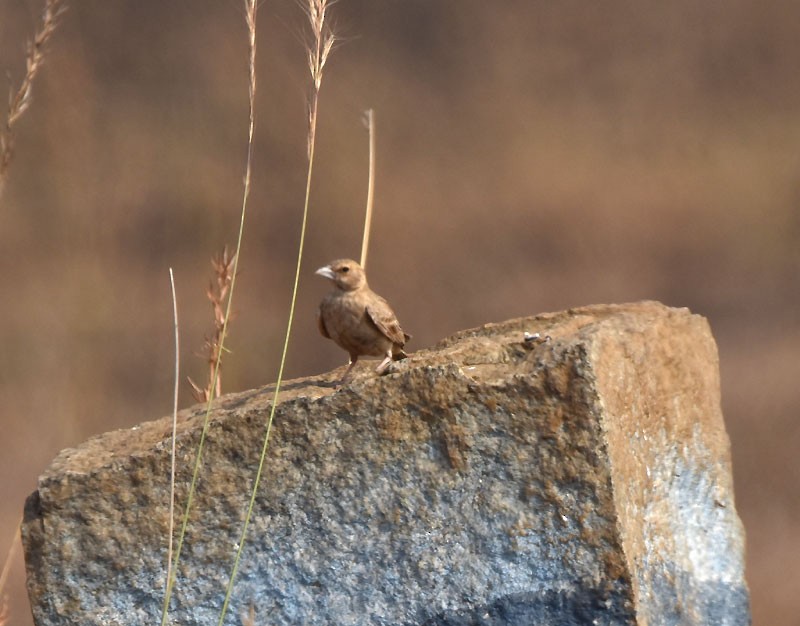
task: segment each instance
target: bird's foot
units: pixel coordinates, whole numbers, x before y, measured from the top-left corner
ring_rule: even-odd
[[[393,359],[391,351],[378,366],[376,369],[377,375],[384,375],[388,373]]]
[[[406,352],[402,349],[396,349],[398,348],[392,350],[392,359],[395,361],[399,361],[407,358],[408,356]]]

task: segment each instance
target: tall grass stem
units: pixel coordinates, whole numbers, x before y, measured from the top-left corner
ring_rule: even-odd
[[[173,311],[175,361],[173,405],[173,414],[171,448],[170,487],[169,520],[167,564],[167,585],[172,576],[173,537],[174,531],[175,478],[176,472],[176,450],[177,418],[180,372],[180,353],[177,302],[173,269],[170,266],[169,271]],[[165,595],[167,590],[165,585]]]
[[[369,141],[369,164],[366,211],[362,243],[361,258],[361,267],[366,268],[374,200],[375,162],[375,130],[374,111],[370,108],[366,113],[366,124],[368,129]]]
[[[249,194],[253,146],[253,137],[255,122],[256,68],[256,23],[258,4],[258,0],[245,0],[247,26],[248,30],[249,56],[249,127],[248,152],[242,213],[243,218],[247,198]],[[240,553],[243,542],[240,539],[235,560],[229,580],[218,623],[222,626],[229,604]],[[236,280],[239,248],[237,244],[237,258],[234,267],[233,281]],[[230,299],[229,301],[229,309],[226,315],[226,322],[230,312]],[[241,227],[238,241],[241,242]],[[231,283],[231,295],[234,287]]]
[[[309,67],[312,79],[312,87],[309,107],[308,144],[308,164],[304,203],[293,287],[284,341],[277,378],[258,466],[234,560],[218,625],[222,626],[232,592],[241,557],[246,542],[247,532],[252,515],[266,459],[271,432],[277,407],[292,330],[304,249],[308,218],[315,149],[319,98],[323,69],[334,42],[333,34],[326,28],[325,21],[329,0],[308,0],[307,14],[312,30],[313,43],[309,47],[308,53]]]
[[[216,389],[219,373],[221,357],[224,351],[224,346],[234,293],[244,229],[247,204],[250,193],[255,122],[256,73],[255,69],[256,47],[256,21],[258,0],[245,0],[246,15],[249,49],[248,65],[249,75],[249,118],[247,152],[242,202],[234,265],[223,328],[220,339],[220,348],[210,389]],[[211,405],[214,399],[212,392],[208,399],[193,472],[173,561],[172,573],[168,580],[162,612],[161,626],[166,626],[169,603],[176,579],[180,556],[187,529],[201,464],[202,453],[210,421]]]

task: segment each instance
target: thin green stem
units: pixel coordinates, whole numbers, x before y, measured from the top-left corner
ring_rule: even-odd
[[[254,106],[256,87],[255,60],[256,50],[255,27],[256,23],[257,1],[247,0],[247,20],[249,39],[249,124],[246,168],[240,220],[233,271],[220,342],[220,348],[215,365],[199,443],[193,472],[172,567],[172,575],[168,578],[162,613],[161,626],[166,626],[169,603],[176,579],[179,561],[188,525],[189,516],[193,502],[202,458],[202,453],[210,421],[211,404],[214,398],[213,391],[216,387],[220,369],[221,357],[224,351],[224,344],[227,334],[227,328],[230,317],[243,235],[247,204],[249,198],[253,153],[253,142],[255,122]]]
[[[310,100],[308,134],[308,163],[305,195],[295,274],[287,324],[281,359],[258,467],[238,545],[219,620],[218,626],[222,626],[230,600],[235,579],[246,541],[247,533],[260,483],[266,458],[272,428],[277,407],[292,330],[301,270],[309,208],[314,157],[319,96],[323,68],[334,43],[334,37],[324,24],[329,0],[309,0],[307,15],[311,24],[314,41],[308,51],[309,67],[312,79],[312,95]]]
[[[179,390],[180,366],[179,333],[177,302],[173,270],[170,266],[169,271],[173,309],[175,360],[175,378],[173,400],[173,416],[171,450],[170,487],[169,524],[167,567],[167,583],[172,577],[172,566],[174,523],[175,486],[176,464],[176,449],[177,417]],[[168,591],[165,587],[165,596]]]
[[[230,600],[241,556],[245,545],[247,532],[252,515],[258,490],[266,460],[269,442],[277,406],[291,334],[301,271],[310,196],[315,147],[316,119],[319,95],[315,94],[312,106],[310,135],[312,139],[309,143],[309,158],[303,214],[294,281],[287,325],[277,378],[265,435],[255,479],[235,557],[230,578],[228,583],[218,626],[222,626],[223,622]]]

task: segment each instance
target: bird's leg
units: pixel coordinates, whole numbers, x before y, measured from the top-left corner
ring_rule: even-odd
[[[382,362],[377,366],[376,370],[379,376],[385,374],[389,366],[393,359],[391,348],[386,352],[386,356]]]
[[[358,355],[354,356],[351,356],[348,367],[342,378],[340,379],[339,384],[342,384],[348,381],[351,373],[356,364],[358,360]]]

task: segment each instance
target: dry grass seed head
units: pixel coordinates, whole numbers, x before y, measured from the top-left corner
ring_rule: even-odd
[[[33,82],[44,61],[44,57],[46,45],[57,28],[59,18],[65,10],[61,0],[46,0],[40,28],[36,31],[32,40],[28,42],[26,60],[26,72],[22,82],[16,92],[11,88],[9,94],[9,103],[5,126],[0,132],[0,194],[13,156],[14,143],[13,138],[13,128],[16,122],[24,113],[30,105]]]
[[[223,334],[225,330],[226,301],[234,276],[234,269],[237,255],[233,253],[225,246],[221,252],[213,256],[211,260],[214,275],[206,291],[206,295],[212,306],[214,318],[214,332],[212,336],[205,338],[203,349],[199,354],[208,363],[208,376],[206,386],[202,388],[189,377],[187,379],[191,387],[194,398],[199,402],[207,402],[210,397],[219,397],[221,393],[221,355],[224,350],[223,345]],[[235,316],[231,314],[229,320]]]
[[[305,9],[311,29],[311,41],[307,43],[307,49],[309,69],[315,90],[320,91],[323,70],[336,39],[331,28],[326,24],[327,10],[335,2],[327,0],[308,0]]]

